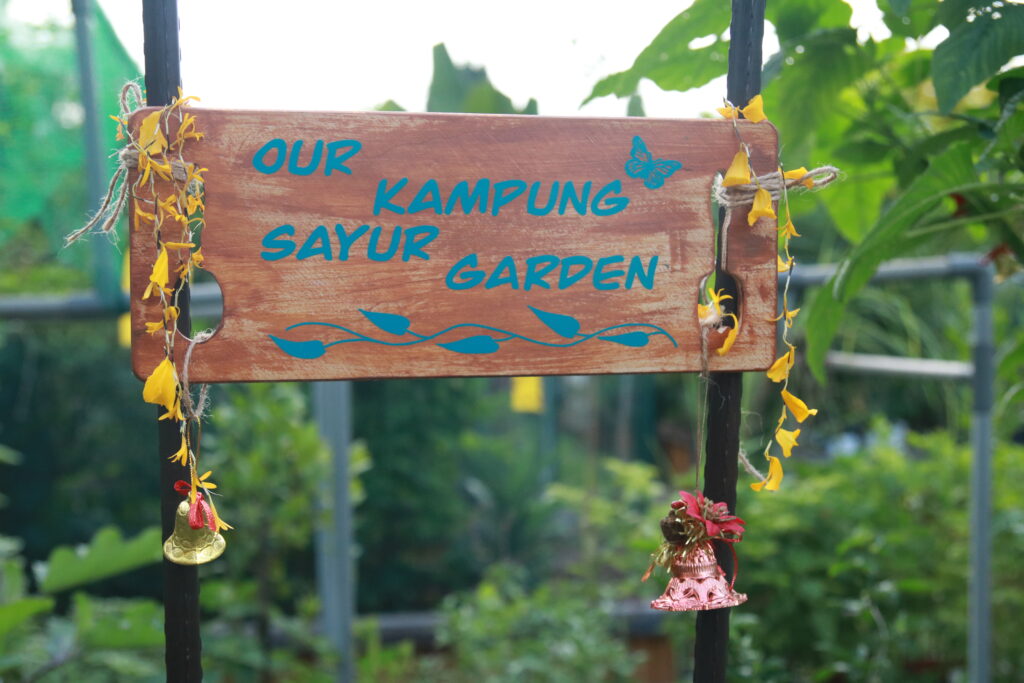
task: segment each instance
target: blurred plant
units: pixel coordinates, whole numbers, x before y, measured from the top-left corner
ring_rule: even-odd
[[[513,566],[500,564],[490,567],[487,576],[473,593],[446,599],[437,638],[441,645],[451,647],[454,667],[445,680],[494,683],[518,681],[629,681],[640,659],[628,652],[626,644],[614,631],[609,601],[588,591],[576,591],[571,583],[547,583],[531,593],[523,587],[521,570]]]
[[[429,666],[425,667],[425,662],[417,660],[413,643],[407,640],[393,645],[385,646],[381,641],[378,622],[372,618],[358,620],[354,629],[354,635],[361,648],[361,655],[358,661],[358,679],[378,683],[403,683],[410,680],[423,681],[431,679],[424,677],[425,672],[429,670]]]
[[[589,542],[581,538],[581,547],[594,549],[589,556],[585,555],[570,569],[571,575],[600,581],[613,588],[617,597],[630,597],[649,592],[639,582],[652,548],[657,548],[663,539],[655,521],[659,518],[665,503],[671,497],[669,487],[662,481],[656,468],[650,464],[602,458],[597,479],[590,487],[557,482],[548,487],[546,498],[572,513],[577,521],[580,535],[592,537]]]
[[[879,422],[873,429],[870,449],[849,457],[799,464],[791,474],[794,484],[786,494],[763,496],[741,488],[737,509],[752,525],[740,549],[737,589],[749,594],[751,601],[735,612],[730,670],[736,681],[906,681],[945,680],[963,668],[966,637],[968,545],[970,534],[966,486],[970,454],[945,432],[909,435],[907,453],[889,446],[889,426]],[[653,467],[607,459],[596,491],[555,483],[547,495],[577,515],[589,515],[588,532],[598,536],[596,563],[603,571],[599,581],[615,588],[616,596],[656,596],[638,580],[659,537],[655,523],[669,494]],[[998,549],[994,559],[995,663],[999,681],[1011,681],[1024,664],[1014,635],[1024,626],[1024,590],[1015,561],[1024,551],[1024,521],[1019,492],[1024,486],[1024,447],[1004,444],[997,447],[992,526]],[[674,641],[673,651],[686,652],[692,638],[693,620],[673,614],[662,621]],[[576,571],[577,581],[594,575]]]
[[[801,480],[784,496],[757,496],[743,490],[738,506],[747,518],[758,522],[743,544],[737,584],[751,597],[735,627],[740,635],[733,647],[741,680],[774,681],[850,680],[861,681],[947,680],[965,665],[969,528],[967,490],[969,451],[942,433],[908,436],[910,452],[904,454],[886,445],[887,427],[878,425],[876,447],[855,456],[799,466],[792,476]],[[997,680],[1011,681],[1024,664],[1014,635],[1024,626],[1024,589],[1015,560],[1024,552],[1024,530],[1018,495],[1024,482],[1024,447],[1003,445],[997,449],[992,525],[998,548],[994,558],[994,645]]]
[[[68,680],[88,682],[130,678],[136,680],[159,678],[162,668],[163,622],[161,605],[153,600],[97,598],[77,591],[70,596],[70,606],[60,614],[53,614],[59,600],[67,591],[160,561],[160,532],[154,526],[130,540],[124,539],[116,528],[100,529],[90,544],[73,549],[65,547],[55,548],[47,561],[34,563],[33,570],[40,592],[30,592],[30,582],[19,539],[0,535],[0,681]]]
[[[220,490],[231,492],[231,517],[238,520],[228,538],[228,550],[220,561],[203,566],[207,576],[201,596],[202,605],[218,616],[208,627],[209,646],[204,649],[213,669],[225,676],[254,672],[265,678],[273,673],[328,671],[332,657],[325,641],[314,634],[318,609],[313,582],[312,541],[316,527],[330,520],[319,499],[330,472],[330,456],[310,418],[306,395],[297,384],[272,384],[248,384],[226,387],[217,399],[205,445],[207,462],[218,465]],[[370,456],[364,445],[356,442],[350,450],[351,499],[355,506],[364,500],[360,476],[370,467]]]

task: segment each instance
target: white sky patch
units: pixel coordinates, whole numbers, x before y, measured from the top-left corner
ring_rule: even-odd
[[[445,42],[454,63],[485,67],[493,84],[521,108],[531,97],[538,100],[541,115],[624,116],[627,101],[605,96],[579,108],[597,81],[609,74],[629,68],[636,56],[684,6],[677,0],[651,0],[621,7],[581,0],[519,0],[514,7],[498,12],[492,4],[477,0],[395,1],[374,3],[291,0],[286,4],[237,0],[179,0],[182,76],[185,93],[202,97],[201,106],[214,108],[347,111],[369,110],[391,98],[410,111],[424,111],[432,70],[432,47]],[[639,87],[649,117],[693,117],[715,110],[726,93],[724,76],[689,93],[665,92],[645,79]],[[144,62],[141,5],[137,0],[99,0],[125,47],[140,65]],[[69,0],[9,0],[8,13],[16,19],[32,23],[52,21],[69,26],[72,22]],[[874,0],[847,0],[854,9],[854,25],[876,39],[888,34]],[[779,49],[772,27],[766,27],[764,49],[766,59]]]

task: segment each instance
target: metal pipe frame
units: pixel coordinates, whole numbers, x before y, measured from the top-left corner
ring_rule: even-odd
[[[972,459],[970,477],[970,567],[968,593],[968,680],[974,683],[989,683],[991,679],[991,648],[992,544],[991,514],[994,386],[995,380],[993,309],[994,297],[994,267],[977,254],[954,253],[946,256],[895,260],[882,264],[872,279],[873,283],[935,279],[965,278],[971,283],[974,308],[973,335],[971,340],[972,362],[911,358],[893,356],[829,352],[825,365],[838,371],[936,379],[969,380],[973,395],[971,430]],[[826,284],[838,270],[830,263],[794,268],[790,290]]]

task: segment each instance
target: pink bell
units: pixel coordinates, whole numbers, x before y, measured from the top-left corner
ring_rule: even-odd
[[[719,567],[710,541],[704,541],[678,557],[673,561],[671,569],[672,577],[662,596],[651,602],[651,608],[668,611],[695,611],[734,607],[746,601],[748,595],[735,592],[731,584],[727,581],[723,570]]]

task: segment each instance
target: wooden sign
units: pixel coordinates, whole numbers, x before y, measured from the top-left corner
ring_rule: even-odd
[[[194,109],[204,139],[187,147],[188,159],[206,168],[206,226],[200,239],[207,269],[222,288],[224,316],[214,336],[194,350],[189,378],[196,382],[697,371],[701,368],[698,291],[715,264],[711,194],[713,177],[727,168],[738,148],[732,122],[706,120],[594,119],[442,114],[244,112]],[[714,370],[767,369],[774,357],[776,289],[776,228],[770,219],[749,227],[741,210],[728,230],[726,267],[740,283],[742,324],[730,353],[711,357]],[[145,321],[160,319],[158,301],[141,301],[153,259],[151,234],[132,230],[132,359],[136,374],[144,378],[162,357],[161,340],[145,333]],[[770,124],[740,123],[756,170],[776,167],[777,136]],[[148,109],[131,119],[137,127]]]

